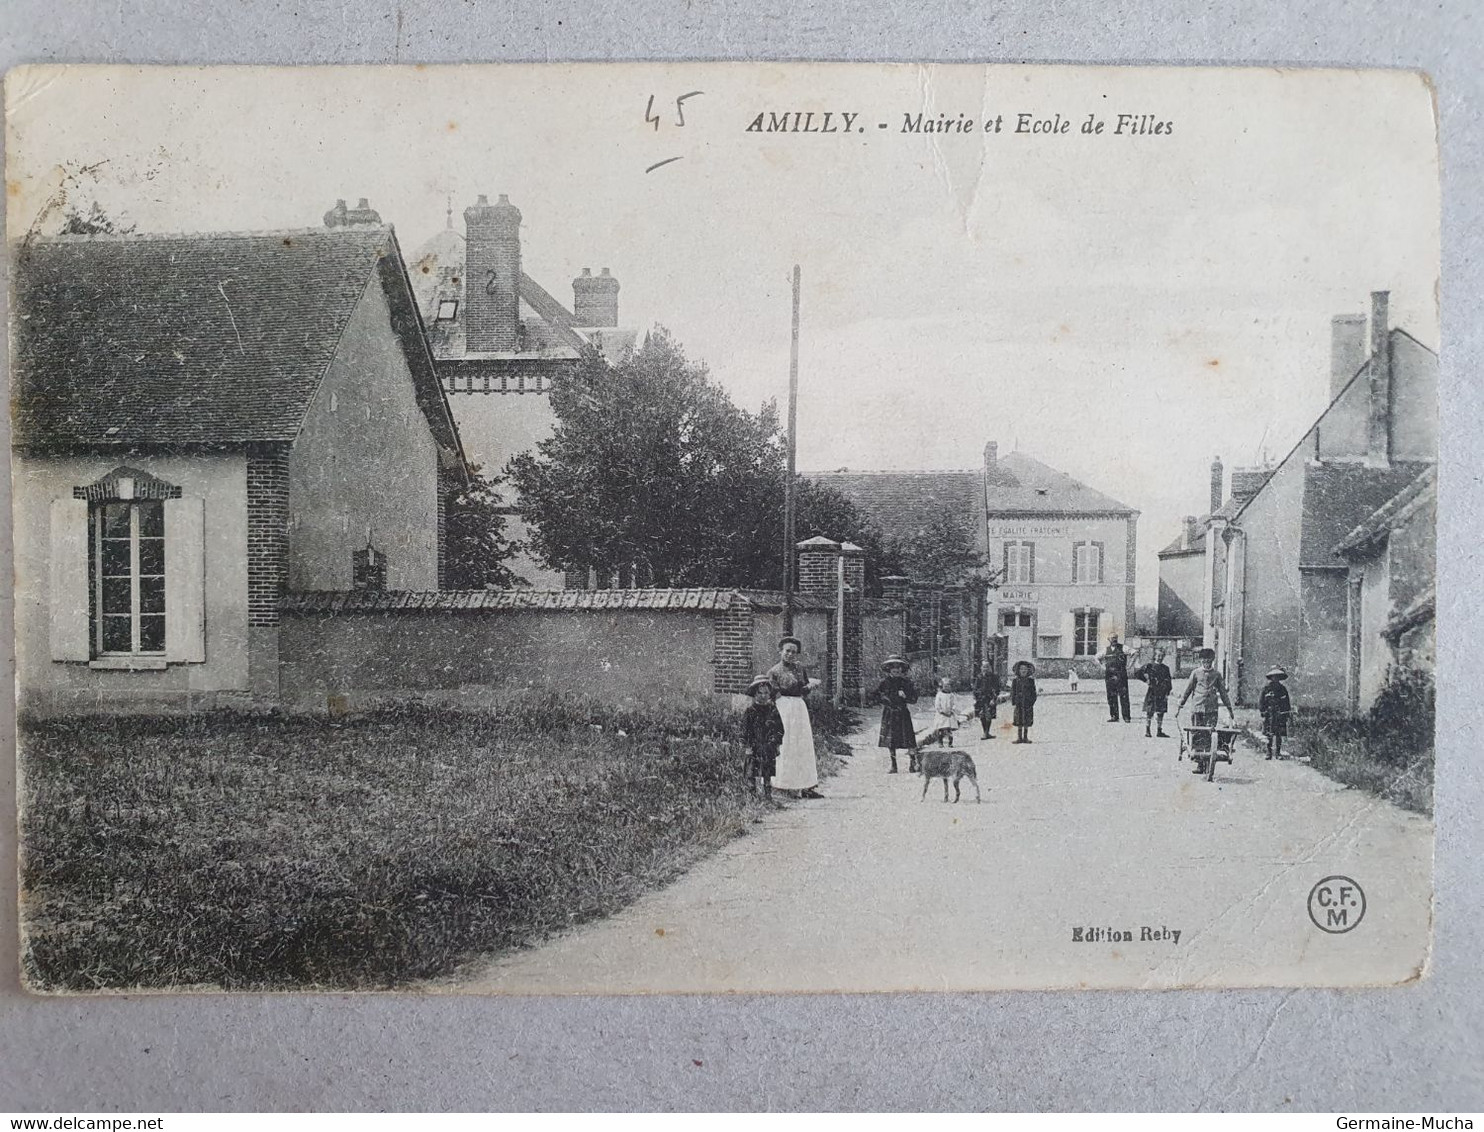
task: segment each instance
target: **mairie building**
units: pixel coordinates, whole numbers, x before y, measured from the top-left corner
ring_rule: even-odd
[[[810,476],[853,500],[892,540],[909,541],[921,534],[938,511],[961,515],[985,557],[995,584],[963,593],[975,642],[973,663],[988,658],[1009,666],[1026,659],[1035,664],[1039,676],[1063,676],[1073,664],[1091,675],[1098,670],[1094,660],[1111,634],[1126,635],[1134,620],[1138,510],[1018,450],[999,457],[997,442],[987,443],[981,469],[954,471],[833,471]]]

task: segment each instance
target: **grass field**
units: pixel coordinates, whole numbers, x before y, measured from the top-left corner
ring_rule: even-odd
[[[31,722],[21,731],[23,960],[29,985],[47,991],[166,987],[380,989],[449,973],[465,959],[537,941],[556,930],[612,912],[746,830],[760,810],[744,789],[734,716],[719,710],[655,718],[550,700],[483,715],[414,708],[338,722],[227,714],[183,718],[93,718]],[[850,716],[824,707],[818,714],[822,771],[836,766]]]

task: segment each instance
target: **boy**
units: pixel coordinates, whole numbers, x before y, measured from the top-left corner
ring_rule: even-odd
[[[1210,648],[1203,648],[1198,652],[1199,666],[1192,675],[1177,708],[1177,717],[1187,701],[1193,700],[1192,726],[1215,727],[1218,722],[1218,705],[1224,705],[1233,725],[1235,721],[1233,709],[1220,673],[1214,669],[1215,651]],[[1209,733],[1192,738],[1192,751],[1210,751]],[[1193,771],[1199,773],[1200,761],[1196,760]]]
[[[762,796],[765,801],[772,803],[772,779],[776,772],[777,756],[784,737],[784,727],[781,715],[773,699],[773,686],[769,676],[756,676],[746,690],[753,700],[744,713],[742,724],[742,741],[747,750],[746,771],[751,792]]]
[[[1282,740],[1286,735],[1292,710],[1290,696],[1283,683],[1289,676],[1281,666],[1275,666],[1266,675],[1267,682],[1260,695],[1259,708],[1263,718],[1263,731],[1267,738],[1267,759],[1281,758]]]
[[[1167,711],[1168,697],[1173,688],[1173,678],[1170,668],[1163,663],[1165,652],[1162,648],[1155,648],[1151,662],[1140,667],[1131,674],[1132,678],[1144,681],[1147,687],[1143,705],[1146,718],[1146,738],[1151,737],[1150,722],[1154,719],[1157,737],[1168,738],[1163,729],[1163,719]]]

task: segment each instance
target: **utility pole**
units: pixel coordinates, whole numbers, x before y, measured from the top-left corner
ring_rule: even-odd
[[[792,325],[787,429],[787,475],[785,489],[784,535],[784,599],[783,626],[785,634],[793,634],[795,574],[795,496],[798,374],[800,321],[800,266],[794,265],[792,275]]]

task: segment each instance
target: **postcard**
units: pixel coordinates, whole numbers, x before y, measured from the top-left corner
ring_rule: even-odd
[[[741,993],[1396,985],[1425,975],[1431,946],[1440,224],[1436,107],[1427,77],[1411,71],[703,63],[310,68],[20,67],[5,80],[23,979],[35,993],[345,989],[450,993]]]

